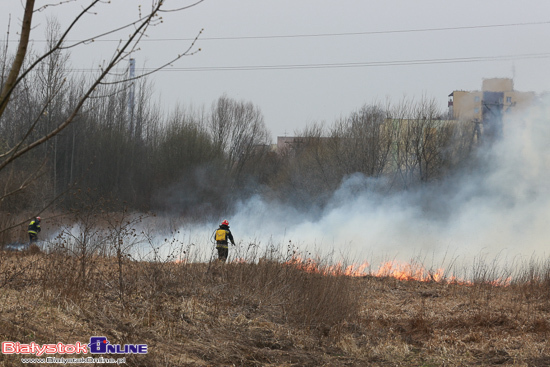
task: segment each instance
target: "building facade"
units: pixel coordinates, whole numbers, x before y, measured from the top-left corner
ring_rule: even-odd
[[[535,100],[535,92],[521,92],[514,90],[514,83],[513,79],[505,78],[493,78],[491,79],[483,79],[480,91],[462,91],[456,90],[449,94],[449,116],[454,120],[472,120],[477,119],[482,121],[486,114],[497,109],[507,112],[514,110],[521,110],[531,105]]]
[[[488,138],[501,136],[504,129],[504,118],[508,113],[520,111],[535,103],[536,96],[534,92],[522,92],[514,90],[513,80],[509,78],[493,78],[489,79],[483,79],[481,91],[453,91],[449,96],[448,109],[449,107],[449,117],[455,120],[470,121],[475,124],[477,134],[481,133]]]
[[[534,92],[522,92],[514,90],[513,79],[507,78],[493,78],[489,79],[483,79],[481,91],[453,91],[449,96],[448,109],[449,107],[449,117],[455,120],[473,120],[484,121],[494,114],[501,115],[504,113],[524,109],[533,103],[536,97]]]

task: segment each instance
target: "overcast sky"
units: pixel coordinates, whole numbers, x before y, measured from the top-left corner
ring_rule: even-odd
[[[405,97],[418,99],[422,96],[436,99],[442,110],[446,110],[448,94],[454,90],[480,90],[482,78],[514,76],[516,90],[542,92],[550,89],[550,41],[550,0],[466,0],[460,1],[412,0],[205,0],[193,8],[180,12],[163,14],[163,23],[151,29],[147,40],[135,56],[137,69],[155,67],[170,59],[187,48],[191,39],[204,29],[196,45],[202,52],[178,61],[172,67],[151,77],[155,90],[154,100],[160,100],[167,111],[177,104],[208,108],[221,95],[252,102],[262,111],[272,136],[289,135],[311,123],[324,121],[328,124],[368,103],[391,101],[396,104]],[[75,41],[125,23],[139,14],[138,4],[148,8],[152,1],[130,0],[113,0],[96,8],[96,15],[88,15],[68,38]],[[56,16],[63,28],[88,1],[78,0],[35,14],[34,49],[44,49],[44,28],[47,17]],[[71,51],[72,67],[88,70],[109,57],[116,42],[105,41]],[[11,15],[10,40],[15,40],[23,9],[20,0],[2,0],[0,27],[5,35]],[[191,4],[195,1],[166,0],[167,9]],[[129,30],[105,38],[116,40],[126,37]],[[39,6],[56,1],[36,0]]]

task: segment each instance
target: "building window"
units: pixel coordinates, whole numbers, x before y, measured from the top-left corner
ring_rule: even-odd
[[[511,103],[512,102],[512,98],[510,97],[506,97],[506,101],[507,103]]]
[[[474,108],[474,113],[477,114],[479,113],[479,108],[475,107],[477,108]]]
[[[479,96],[475,96],[474,99],[475,102],[479,102],[480,101],[480,97]]]

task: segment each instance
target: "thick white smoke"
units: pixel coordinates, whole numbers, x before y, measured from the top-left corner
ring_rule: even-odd
[[[503,138],[480,153],[485,163],[477,172],[470,170],[454,176],[439,184],[426,186],[414,192],[402,192],[383,197],[367,189],[372,186],[371,180],[359,174],[346,178],[323,212],[312,215],[254,197],[240,204],[236,214],[229,218],[236,237],[240,240],[285,243],[289,241],[309,248],[351,255],[356,259],[376,257],[406,261],[419,256],[437,262],[446,257],[467,260],[481,256],[490,258],[525,259],[534,256],[545,257],[548,253],[548,239],[550,235],[550,112],[548,100],[521,115],[509,115],[505,117]]]

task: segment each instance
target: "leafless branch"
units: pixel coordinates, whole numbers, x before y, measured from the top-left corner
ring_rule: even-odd
[[[104,33],[82,40],[70,45],[66,46],[60,47],[60,49],[70,49],[82,44],[89,44],[94,42],[95,40],[103,37],[117,32],[135,25],[140,23],[141,22],[145,19],[147,19],[147,17],[143,17],[131,23],[130,23],[115,29],[113,29]]]
[[[103,82],[100,84],[104,85],[117,84],[131,81],[141,79],[145,77],[161,70],[169,66],[173,63],[182,58],[188,56],[192,56],[196,54],[202,50],[200,48],[195,51],[190,53],[190,51],[202,33],[203,31],[202,29],[194,39],[191,45],[184,52],[173,59],[162,65],[150,71],[132,78],[129,78],[122,80],[114,82]]]
[[[20,40],[16,54],[5,83],[0,91],[0,116],[2,115],[8,103],[11,94],[15,87],[21,79],[18,77],[26,55],[32,22],[32,18],[34,5],[34,0],[27,0],[22,24]]]
[[[42,169],[46,166],[47,160],[48,159],[44,159],[41,165],[33,174],[29,175],[19,187],[12,191],[4,194],[0,197],[0,203],[6,199],[6,198],[24,190],[26,188],[33,182],[38,178],[43,175],[43,173]],[[10,182],[7,180],[6,185]]]
[[[19,148],[28,137],[36,126],[39,121],[40,121],[41,117],[45,112],[52,100],[56,97],[57,93],[54,93],[46,102],[37,117],[32,124],[28,130],[23,138],[19,141],[17,145],[3,154],[0,154],[0,159],[5,157],[11,154],[15,154]],[[64,81],[63,81],[60,87],[66,82]],[[59,89],[57,92],[61,91]]]
[[[72,2],[76,2],[78,0],[64,0],[66,1],[61,1],[57,3],[50,4],[46,4],[34,10],[35,14],[37,12],[41,12],[50,7],[54,7],[68,3]]]
[[[55,46],[32,63],[23,73],[19,74],[22,64],[22,60],[21,58],[19,66],[17,61],[13,63],[14,67],[10,70],[10,76],[16,80],[12,82],[9,77],[0,95],[0,116],[2,115],[8,103],[11,94],[15,88],[27,75],[31,71],[41,62],[53,53],[60,48],[68,34],[84,14],[90,9],[97,4],[101,0],[94,0],[92,3],[76,16],[69,26],[62,35]],[[29,31],[32,19],[32,11],[34,7],[34,0],[27,0],[27,7],[30,14],[26,14],[27,23],[24,23],[23,28],[22,35],[20,40],[18,53],[24,53],[19,57],[24,58],[29,36]]]
[[[47,141],[64,129],[70,124],[79,113],[82,107],[86,101],[100,84],[104,78],[108,76],[110,71],[123,59],[127,49],[132,45],[135,40],[147,26],[156,14],[158,10],[162,5],[162,1],[159,1],[155,6],[152,12],[145,19],[124,44],[123,46],[116,51],[107,67],[102,72],[92,84],[86,93],[82,96],[69,117],[55,129],[41,138],[28,145],[16,152],[9,158],[0,164],[0,170],[19,157],[36,147]],[[62,42],[68,31],[67,30],[58,43],[58,46]],[[76,20],[70,25],[69,29],[73,27],[76,21]],[[92,5],[98,2],[100,0],[95,0]],[[44,55],[39,59],[45,59]],[[51,54],[51,50],[46,54]],[[30,69],[25,72],[28,73]],[[82,12],[79,16],[82,16]],[[36,66],[36,62],[33,66]]]

